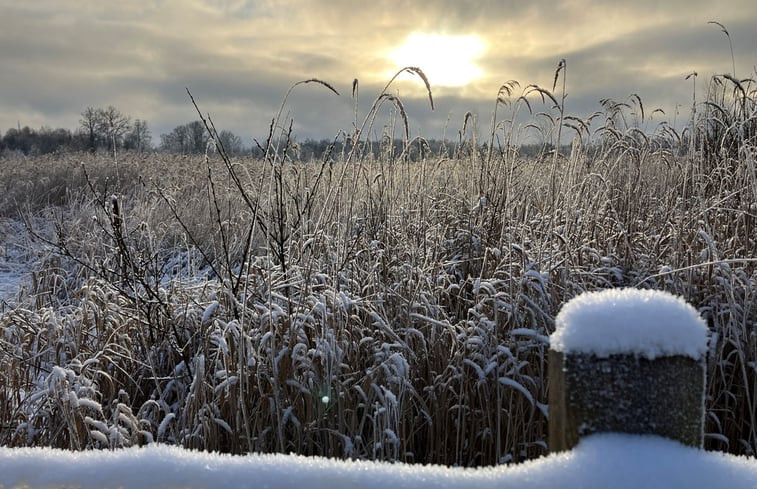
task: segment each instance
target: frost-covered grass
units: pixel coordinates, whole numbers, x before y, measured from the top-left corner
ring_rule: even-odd
[[[713,333],[709,344],[706,447],[751,456],[757,452],[757,263],[757,181],[754,170],[755,142],[745,123],[754,120],[754,100],[716,112],[700,111],[694,144],[664,124],[651,134],[638,103],[608,105],[594,121],[563,120],[578,132],[571,151],[524,158],[518,154],[520,135],[534,128],[517,126],[515,117],[494,123],[492,152],[474,150],[466,128],[447,154],[408,159],[422,141],[408,142],[402,155],[380,141],[381,157],[363,153],[360,145],[317,162],[291,161],[285,120],[275,125],[265,160],[231,160],[210,151],[207,157],[66,155],[28,159],[0,158],[3,223],[27,222],[39,260],[0,317],[0,445],[47,446],[78,449],[140,445],[154,441],[229,453],[266,452],[476,466],[533,458],[546,453],[547,393],[546,343],[561,305],[581,292],[620,287],[659,289],[678,295],[696,307]],[[526,109],[522,98],[506,103],[501,89],[500,111]],[[391,97],[378,98],[394,104],[398,121],[405,110]],[[554,136],[554,127],[540,134],[547,141]]]

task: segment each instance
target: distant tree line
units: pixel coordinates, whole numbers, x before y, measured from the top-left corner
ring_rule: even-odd
[[[138,118],[134,119],[112,106],[106,108],[98,108],[88,107],[81,112],[78,127],[73,131],[63,128],[54,129],[44,126],[39,129],[33,129],[27,126],[8,129],[4,135],[0,134],[0,154],[7,152],[19,152],[25,154],[47,154],[55,152],[78,151],[108,151],[127,150],[139,152],[152,151],[162,151],[181,154],[204,153],[208,148],[211,138],[202,121],[193,121],[176,127],[169,133],[160,135],[160,143],[157,147],[153,145],[153,139],[147,121]],[[245,148],[242,139],[231,131],[223,130],[218,134],[219,142],[230,156],[244,154]]]
[[[37,130],[26,127],[11,128],[4,135],[0,135],[0,152],[20,152],[24,154],[44,154],[63,151],[106,151],[111,153],[122,150],[141,152],[158,151],[176,154],[202,154],[211,149],[211,138],[203,122],[196,120],[177,126],[167,134],[161,134],[159,144],[155,147],[147,121],[138,118],[133,119],[112,106],[105,108],[88,107],[80,114],[79,125],[75,131],[62,128],[53,129],[45,126]],[[355,155],[359,159],[372,158],[387,161],[402,157],[415,161],[428,157],[465,157],[477,151],[482,155],[489,153],[485,145],[475,149],[470,141],[445,141],[430,139],[416,138],[408,144],[398,139],[385,137],[377,141],[361,141]],[[323,139],[317,140],[308,138],[301,142],[292,139],[285,144],[271,145],[279,151],[278,157],[286,160],[303,161],[330,159],[339,159],[352,152],[354,144],[350,137],[334,140]],[[265,156],[266,143],[245,147],[241,138],[227,129],[218,132],[217,145],[222,145],[227,154],[234,156],[245,154],[260,158]],[[552,150],[552,145],[522,145],[518,152],[523,156],[537,156]],[[495,147],[494,153],[502,149]],[[569,152],[569,146],[562,149]]]
[[[466,140],[458,141],[416,138],[406,146],[404,141],[400,139],[389,140],[385,138],[380,141],[374,142],[361,142],[356,151],[359,158],[368,158],[390,160],[405,157],[412,161],[417,161],[428,157],[441,158],[467,157],[477,151],[481,157],[488,154],[488,144],[483,144],[475,148],[472,142]],[[315,160],[347,154],[353,149],[353,142],[348,138],[336,141],[324,139],[319,140],[309,139],[299,143],[294,143],[288,155],[290,158],[305,161]],[[525,157],[537,157],[551,151],[554,146],[550,144],[525,144],[518,147],[518,153]],[[498,155],[504,149],[497,147],[495,142],[493,153]],[[560,149],[565,153],[570,151],[570,146],[564,146]]]
[[[132,123],[131,118],[111,105],[104,109],[88,107],[82,112],[79,122],[79,132],[85,136],[87,149],[93,151],[104,149],[111,151],[118,149],[128,149],[141,152],[152,148],[151,142],[152,137],[145,120],[135,119]]]
[[[52,129],[44,126],[38,130],[32,129],[28,127],[18,128],[12,128],[7,131],[4,136],[0,137],[0,154],[6,151],[11,152],[20,152],[24,154],[45,154],[63,150],[80,150],[84,148],[84,140],[80,138],[67,129]]]
[[[173,153],[182,154],[193,154],[204,153],[208,149],[210,142],[210,135],[202,122],[198,120],[175,127],[170,133],[161,135],[160,150]],[[218,133],[218,142],[229,155],[241,155],[244,151],[244,147],[242,139],[231,131],[223,130]]]

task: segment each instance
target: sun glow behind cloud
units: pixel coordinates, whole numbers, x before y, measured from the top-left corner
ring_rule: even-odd
[[[403,44],[390,53],[389,58],[396,66],[396,70],[408,66],[416,66],[421,68],[427,76],[433,86],[440,86],[457,87],[466,85],[482,76],[483,72],[482,68],[476,65],[476,60],[485,52],[485,44],[479,37],[472,35],[451,35],[412,33]]]
[[[326,138],[350,126],[354,104],[349,96],[352,79],[360,79],[360,110],[402,66],[419,66],[430,78],[437,111],[428,110],[425,88],[414,75],[406,75],[390,89],[399,90],[412,125],[428,137],[442,137],[448,122],[444,116],[459,117],[469,111],[480,115],[490,113],[499,87],[508,79],[551,88],[557,62],[564,57],[568,64],[568,112],[581,118],[598,110],[601,98],[623,99],[630,93],[639,93],[646,107],[659,107],[674,115],[676,104],[690,105],[692,84],[684,77],[694,70],[701,74],[696,89],[705,90],[708,73],[729,73],[732,65],[727,38],[709,19],[724,23],[731,34],[738,75],[748,76],[755,59],[757,4],[754,0],[729,0],[729,9],[705,0],[638,1],[634,2],[587,0],[534,0],[525,8],[503,8],[502,0],[418,2],[380,1],[361,4],[360,8],[345,0],[146,0],[137,3],[111,0],[36,0],[32,2],[1,1],[3,14],[0,18],[0,133],[19,125],[76,128],[83,108],[115,106],[135,118],[148,120],[154,137],[197,117],[184,89],[189,86],[205,111],[213,112],[219,124],[240,134],[267,135],[270,114],[276,114],[285,90],[295,82],[314,77],[330,82],[343,96],[321,96],[319,88],[310,85],[295,91],[288,102],[299,137]]]

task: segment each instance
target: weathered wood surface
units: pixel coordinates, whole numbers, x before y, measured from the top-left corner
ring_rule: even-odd
[[[612,355],[606,358],[598,358],[592,354],[580,353],[565,354],[550,349],[549,356],[549,445],[551,453],[570,449],[578,443],[580,437],[599,432],[617,432],[639,434],[653,434],[673,439],[690,446],[701,447],[703,440],[704,412],[705,362],[682,356],[661,357],[652,360],[634,355]]]

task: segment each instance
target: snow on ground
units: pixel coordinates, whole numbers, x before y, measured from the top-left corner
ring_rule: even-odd
[[[234,456],[183,450],[179,448],[159,445],[110,451],[76,452],[36,448],[14,449],[0,448],[0,488],[121,488],[126,489],[159,488],[234,488],[373,489],[448,488],[452,489],[497,488],[540,489],[595,488],[634,489],[651,488],[712,489],[722,487],[732,489],[757,489],[757,459],[699,450],[660,437],[619,434],[603,434],[586,437],[573,451],[556,454],[518,465],[473,469],[337,460],[289,455],[260,455]]]
[[[18,306],[19,298],[27,297],[32,288],[32,274],[49,267],[53,263],[61,264],[62,260],[44,244],[39,241],[32,241],[28,231],[23,223],[16,220],[0,218],[0,313]],[[177,250],[175,254],[167,258],[162,285],[167,286],[173,283],[181,283],[186,285],[201,284],[209,274],[209,270],[198,267],[202,260],[195,254]],[[36,230],[50,238],[54,230],[52,222],[43,218],[34,218],[31,223]],[[66,270],[59,268],[54,271],[66,277],[68,273],[75,274],[75,267],[63,265]]]
[[[4,248],[0,248],[0,303],[4,301],[8,302],[13,300],[13,297],[17,294],[19,284],[24,273],[24,271],[18,264],[8,260],[4,252]]]
[[[28,242],[27,232],[22,223],[4,218],[0,223],[0,312],[6,309],[8,305],[14,304],[18,296],[20,287],[28,284],[30,275],[39,258]]]
[[[551,349],[563,352],[592,353],[600,357],[623,353],[632,353],[651,359],[661,356],[684,355],[700,360],[707,351],[708,332],[707,326],[696,310],[682,299],[666,292],[634,289],[610,289],[597,292],[585,293],[568,302],[556,317],[556,331],[550,337]]]

